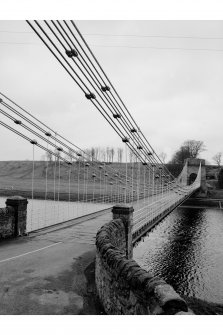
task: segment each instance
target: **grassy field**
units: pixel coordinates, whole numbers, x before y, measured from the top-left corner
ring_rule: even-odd
[[[124,193],[125,179],[126,167],[126,163],[119,163],[105,164],[103,169],[93,168],[91,163],[88,169],[81,163],[75,163],[71,166],[61,162],[59,169],[58,162],[55,167],[55,162],[46,163],[45,161],[36,161],[34,165],[34,198],[45,199],[46,181],[47,174],[47,198],[50,199],[58,198],[58,190],[60,200],[68,200],[69,196],[69,175],[70,177],[70,200],[74,201],[78,199],[78,187],[79,189],[79,200],[83,200],[84,194],[86,195],[86,184],[87,186],[87,199],[92,198],[94,192],[94,197],[98,197],[102,194],[110,196],[112,192],[117,192],[118,185],[120,185],[119,192]],[[13,195],[20,195],[31,198],[33,165],[33,161],[0,161],[0,195],[8,196]],[[211,197],[215,199],[223,199],[223,190],[216,190],[216,180],[208,180],[207,182],[213,187],[211,191]],[[127,164],[128,178],[131,180],[133,174],[135,182],[138,174],[137,165],[132,169],[132,164]],[[207,176],[216,175],[217,166],[207,166]],[[143,167],[141,166],[140,182],[143,186],[144,176]],[[123,175],[122,184],[119,183],[120,178],[115,177],[116,171]],[[175,172],[179,173],[182,167],[178,165]],[[146,180],[151,180],[151,173],[149,178],[148,171],[146,174]],[[105,180],[104,173],[107,171],[108,175]],[[154,174],[159,174],[158,169]],[[95,173],[96,177],[92,178]],[[112,181],[113,185],[109,185]]]
[[[120,163],[106,164],[103,169],[94,169],[90,163],[88,170],[83,163],[75,163],[71,166],[64,163],[60,163],[60,167],[53,162],[49,163],[47,167],[46,161],[36,161],[34,167],[34,180],[33,184],[34,188],[34,198],[45,198],[46,182],[46,174],[47,176],[47,199],[54,199],[54,190],[55,188],[56,198],[58,197],[58,190],[60,200],[68,200],[69,194],[69,177],[70,179],[70,200],[77,200],[78,196],[78,187],[79,189],[79,200],[83,199],[87,187],[88,198],[93,196],[98,197],[102,194],[106,194],[109,196],[117,190],[118,185],[120,185],[119,178],[115,177],[116,169],[124,176],[126,172],[126,163]],[[31,161],[0,161],[0,194],[5,196],[16,195],[31,197],[32,184],[33,162]],[[129,163],[127,167],[129,179],[133,174],[135,179],[137,175],[137,167],[136,165],[132,172],[131,166]],[[125,176],[118,192],[124,194],[122,187],[124,187]],[[141,172],[141,182],[143,183],[144,176]],[[108,175],[105,180],[104,173],[107,171]],[[95,174],[95,179],[91,176]],[[146,177],[148,180],[148,172]],[[113,185],[109,185],[112,181]]]

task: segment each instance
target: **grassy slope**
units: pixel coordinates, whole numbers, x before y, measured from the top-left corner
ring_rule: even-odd
[[[7,193],[5,189],[11,189],[29,192],[31,192],[32,178],[33,165],[32,161],[0,161],[0,193],[3,194],[8,195],[12,194],[12,191]],[[46,162],[42,161],[35,161],[35,169],[34,188],[36,192],[39,192],[39,197],[44,197],[44,195],[46,184]],[[60,193],[68,193],[68,179],[70,167],[64,163],[60,163]],[[98,168],[96,172],[90,165],[89,171],[88,186],[89,195],[93,192],[93,182],[92,173],[96,173],[97,177],[95,179],[95,195],[100,194],[100,173]],[[77,193],[78,185],[78,162],[71,167],[71,193]],[[54,188],[54,183],[55,163],[51,162],[48,166],[47,178],[48,180],[47,184],[48,192],[53,192]],[[211,198],[223,199],[223,190],[216,190],[215,188],[216,180],[208,180],[208,183],[214,188],[211,192]],[[106,165],[106,169],[112,168],[120,171],[125,176],[126,165],[125,163],[114,163]],[[80,193],[83,193],[84,175],[84,167],[81,165],[79,177],[80,181]],[[217,172],[217,166],[207,166],[207,175],[215,175]],[[56,192],[58,188],[58,180],[59,172],[58,165],[57,163],[55,183]],[[182,168],[182,166],[171,167],[174,174],[178,174]],[[108,181],[108,193],[110,189],[109,182],[117,183],[111,178],[111,174],[109,174]],[[129,163],[128,168],[128,176],[132,175],[131,165]],[[103,188],[104,180],[103,173],[101,173],[101,183]],[[136,177],[137,169],[134,170],[134,180]],[[143,173],[141,173],[141,181],[143,184]],[[148,179],[148,174],[146,178]]]
[[[20,193],[25,196],[30,196],[31,192],[32,180],[33,165],[32,161],[0,161],[0,194],[8,195],[12,195],[16,192],[10,190],[13,186],[13,190],[23,191],[28,193]],[[59,173],[58,162],[56,168],[56,177],[54,181],[55,167],[55,161],[48,164],[47,177],[47,188],[49,193],[54,191],[54,185],[57,193],[58,185],[60,185],[60,193],[68,193],[69,187],[69,170],[71,174],[71,195],[73,192],[73,200],[77,196],[78,184],[78,177],[79,163],[72,164],[72,167],[64,163],[60,163],[60,184],[58,181]],[[43,198],[45,194],[46,180],[46,162],[42,161],[35,161],[34,177],[34,188],[36,197]],[[96,172],[90,164],[88,171],[89,178],[88,179],[88,191],[89,195],[92,195],[94,187],[95,195],[99,195],[100,191],[100,183],[103,190],[105,189],[103,171],[100,175],[100,171],[98,168]],[[112,177],[115,173],[115,169],[120,171],[124,176],[126,167],[125,163],[115,163],[111,164],[106,164],[106,170],[109,171],[110,167],[114,169],[114,173],[112,174],[108,172],[107,187],[107,193],[111,193],[111,187],[108,183],[112,181],[115,186],[116,182]],[[84,174],[86,177],[86,169],[83,164],[80,165],[79,180],[80,180],[79,187],[80,194],[84,192]],[[128,170],[128,175],[133,174],[129,163]],[[96,173],[95,183],[93,182],[92,173]],[[137,169],[135,169],[134,174],[136,179]],[[143,174],[141,174],[142,183],[143,181]],[[52,194],[49,194],[49,198],[52,198]],[[64,199],[66,199],[67,195]]]

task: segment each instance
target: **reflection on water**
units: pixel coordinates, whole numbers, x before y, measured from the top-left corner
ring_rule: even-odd
[[[38,229],[69,220],[101,210],[108,208],[112,206],[112,204],[102,204],[75,202],[58,201],[33,199],[35,200],[28,199],[27,216],[27,232]],[[6,197],[0,197],[0,208],[5,207]]]
[[[134,258],[141,266],[155,275],[159,275],[175,288],[178,293],[185,295],[192,296],[205,300],[218,303],[223,303],[223,211],[215,209],[178,208],[159,224],[138,243],[134,249]]]

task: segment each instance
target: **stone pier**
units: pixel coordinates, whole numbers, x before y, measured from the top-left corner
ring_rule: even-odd
[[[12,196],[6,200],[6,207],[4,208],[0,208],[0,239],[2,239],[12,237],[16,237],[24,235],[26,235],[27,212],[27,208],[28,200],[20,196]]]

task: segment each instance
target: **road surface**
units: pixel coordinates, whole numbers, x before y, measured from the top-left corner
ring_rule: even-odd
[[[112,218],[111,211],[98,217],[91,216],[83,222],[77,221],[70,222],[59,227],[55,227],[41,232],[31,234],[30,236],[11,240],[7,240],[0,243],[0,314],[8,315],[17,314],[27,315],[29,314],[40,315],[51,314],[97,314],[101,311],[96,310],[89,299],[89,294],[92,289],[87,280],[84,270],[93,262],[95,254],[95,236],[98,229]]]

